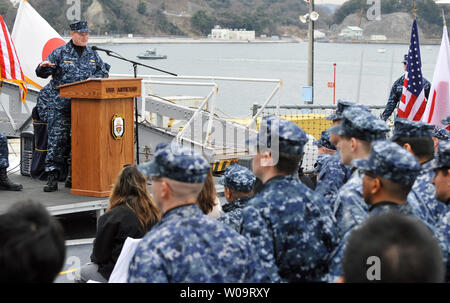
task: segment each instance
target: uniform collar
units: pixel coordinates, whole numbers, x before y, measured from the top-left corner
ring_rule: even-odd
[[[231,202],[229,202],[222,206],[222,210],[226,213],[226,212],[230,212],[235,209],[240,208],[242,208],[245,204],[251,197],[252,196],[244,196],[246,197],[242,197],[238,198]]]
[[[278,175],[271,178],[264,183],[263,188],[264,190],[268,185],[269,187],[272,183],[276,183],[279,181],[287,179],[298,179],[297,172],[296,173],[289,175]]]
[[[184,217],[189,217],[194,215],[198,213],[203,213],[196,203],[192,203],[190,204],[186,204],[182,205],[172,208],[164,213],[161,220],[162,221],[168,220],[168,218],[177,217],[181,218]]]

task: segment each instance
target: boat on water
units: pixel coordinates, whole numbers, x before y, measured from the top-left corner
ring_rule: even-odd
[[[167,56],[165,55],[160,55],[156,53],[156,49],[154,48],[152,48],[147,50],[143,53],[136,56],[140,59],[148,59],[152,60],[159,59],[167,59]]]
[[[377,51],[379,53],[385,53],[386,51],[386,49],[384,48],[378,48]]]

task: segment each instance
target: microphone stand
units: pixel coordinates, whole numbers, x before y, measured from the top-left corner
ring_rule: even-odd
[[[140,66],[146,67],[155,70],[171,75],[176,76],[178,75],[167,71],[166,71],[147,65],[138,62],[125,58],[118,54],[108,50],[103,50],[107,55],[121,60],[126,61],[133,64],[134,76],[134,78],[137,78],[137,67]],[[136,153],[136,162],[139,166],[139,142],[138,121],[138,114],[137,101],[137,97],[134,97],[135,109],[135,131]]]

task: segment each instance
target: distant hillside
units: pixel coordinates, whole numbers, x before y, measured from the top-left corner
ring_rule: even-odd
[[[298,18],[300,14],[305,14],[308,9],[307,2],[298,0],[126,0],[81,0],[82,10],[82,18],[88,20],[94,34],[123,34],[132,33],[138,35],[178,35],[195,37],[207,35],[213,26],[217,24],[223,27],[236,28],[245,28],[249,30],[255,30],[257,34],[275,35],[292,34],[304,36],[308,25],[301,24]],[[66,16],[66,12],[69,7],[64,0],[29,0],[30,4],[61,34],[67,34],[69,21]],[[12,26],[16,12],[9,0],[0,0],[0,12],[8,16],[7,22]],[[320,17],[316,24],[318,28],[328,26],[329,18],[328,8],[324,10],[319,6],[317,6]]]
[[[346,26],[351,25],[355,26],[360,25],[364,30],[364,35],[369,36],[373,34],[385,35],[389,39],[400,39],[409,40],[413,18],[412,9],[412,0],[383,0],[381,7],[381,20],[377,21],[368,21],[366,14],[367,10],[370,6],[366,0],[349,0],[337,9],[332,17],[332,23],[338,25],[333,27],[340,29]],[[422,38],[440,38],[442,31],[442,23],[441,11],[439,7],[434,1],[426,0],[415,0],[417,9],[417,20]],[[447,8],[447,20],[449,12]]]

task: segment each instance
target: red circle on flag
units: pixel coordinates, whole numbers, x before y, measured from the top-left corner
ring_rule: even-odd
[[[42,52],[42,60],[44,61],[52,51],[61,46],[67,43],[62,39],[60,38],[51,38],[44,46]]]

